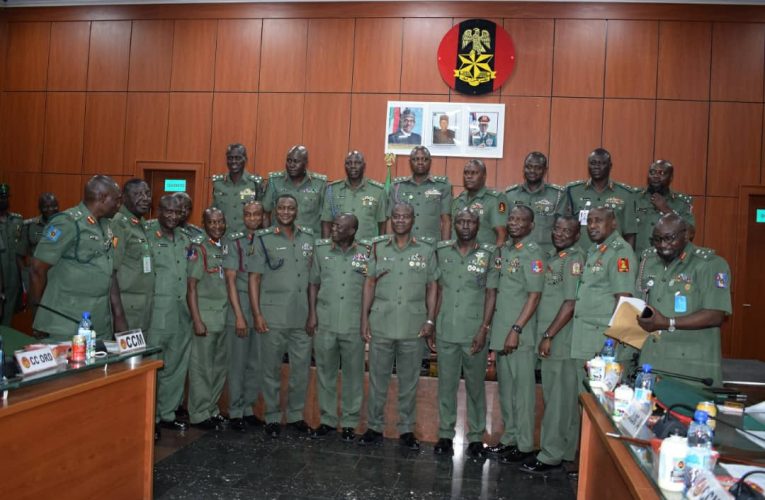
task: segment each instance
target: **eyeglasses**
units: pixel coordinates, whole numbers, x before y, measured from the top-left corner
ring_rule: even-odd
[[[651,236],[650,241],[651,245],[655,245],[659,243],[670,244],[678,240],[681,235],[685,233],[685,230],[682,230],[675,233],[662,236]]]

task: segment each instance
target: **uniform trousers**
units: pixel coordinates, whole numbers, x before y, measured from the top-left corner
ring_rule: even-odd
[[[264,380],[263,389],[265,405],[265,419],[267,423],[281,423],[280,395],[282,362],[283,354],[287,351],[289,358],[289,374],[286,422],[290,423],[303,419],[303,412],[305,403],[310,365],[311,351],[311,339],[306,333],[304,328],[278,328],[270,327],[269,331],[263,335],[262,346],[263,376]]]
[[[358,333],[344,334],[319,330],[314,337],[314,352],[315,356],[318,382],[318,398],[322,423],[331,427],[337,427],[338,423],[337,402],[338,402],[337,387],[338,370],[342,368],[341,387],[341,409],[339,422],[342,427],[354,428],[358,425],[363,398],[364,362],[364,350],[365,344]]]
[[[400,434],[414,431],[416,412],[416,392],[421,362],[421,338],[394,340],[373,335],[370,343],[369,356],[369,373],[368,420],[368,428],[377,432],[383,432],[384,426],[384,409],[393,367],[395,361],[398,383],[398,406],[399,416],[398,429]]]
[[[457,395],[461,373],[464,377],[466,393],[468,432],[467,436],[469,442],[481,442],[485,430],[486,416],[485,379],[486,374],[488,345],[482,351],[475,354],[470,353],[471,343],[456,343],[445,341],[437,341],[439,366],[438,383],[439,421],[439,438],[453,439],[455,435],[455,428],[457,417]]]
[[[156,410],[157,420],[171,421],[175,420],[175,411],[182,402],[186,377],[189,363],[191,338],[192,334],[190,322],[181,322],[178,327],[171,330],[166,329],[152,328],[147,340],[147,344],[152,347],[159,347],[163,350],[160,355],[164,363],[163,368],[158,371],[157,380],[157,401]]]
[[[240,418],[253,415],[253,407],[263,389],[262,347],[263,337],[252,328],[248,328],[246,337],[237,337],[234,325],[227,325],[225,333],[228,350],[228,385],[229,405],[228,410],[229,418]]]
[[[219,414],[218,401],[222,392],[226,377],[227,367],[227,350],[225,332],[221,330],[213,332],[209,330],[205,336],[192,335],[189,367],[189,399],[188,403],[189,419],[192,424],[196,424]]]
[[[543,359],[541,363],[542,387],[545,406],[541,429],[540,451],[537,455],[537,460],[548,465],[558,465],[562,460],[573,461],[575,458],[579,435],[579,416],[576,368],[575,361],[570,359]]]
[[[522,452],[531,452],[534,446],[533,440],[535,420],[535,382],[534,369],[536,361],[535,351],[529,350],[517,350],[511,354],[503,355],[497,354],[496,361],[501,413],[504,425],[504,430],[499,442],[505,445],[515,445]]]

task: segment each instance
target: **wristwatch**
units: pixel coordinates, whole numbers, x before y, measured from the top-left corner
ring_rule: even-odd
[[[553,337],[549,334],[549,331],[545,331],[543,334],[543,338],[552,340]]]
[[[430,325],[435,326],[435,325],[434,321],[428,319],[425,323]]]
[[[676,318],[672,317],[670,318],[669,319],[669,323],[668,332],[675,332],[676,330]]]
[[[516,324],[513,324],[511,328],[511,330],[519,334],[519,335],[522,334],[522,327]]]

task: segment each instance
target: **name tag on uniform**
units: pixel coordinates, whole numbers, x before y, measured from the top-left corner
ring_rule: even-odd
[[[147,274],[152,272],[151,260],[151,256],[143,256],[142,260],[143,270],[143,274]]]
[[[579,211],[579,221],[580,225],[586,226],[587,224],[587,220],[590,209],[584,209]]]
[[[687,297],[683,295],[675,295],[674,300],[674,311],[677,313],[683,313],[687,312]]]

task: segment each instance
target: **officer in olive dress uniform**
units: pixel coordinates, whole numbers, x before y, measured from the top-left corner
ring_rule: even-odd
[[[691,226],[695,226],[695,218],[692,212],[692,204],[693,200],[691,196],[671,190],[670,186],[673,178],[673,164],[666,160],[657,160],[650,165],[648,171],[647,188],[636,190],[635,199],[637,220],[636,255],[641,255],[643,251],[652,247],[650,240],[653,234],[654,227],[662,215],[674,213],[682,217]]]
[[[89,180],[85,188],[83,201],[77,206],[54,215],[46,227],[44,236],[37,245],[30,269],[30,305],[40,304],[34,319],[33,330],[37,335],[49,335],[56,341],[70,340],[76,331],[83,312],[90,312],[95,332],[99,339],[110,339],[115,331],[125,331],[126,324],[120,301],[117,280],[113,279],[114,261],[112,234],[108,221],[116,212],[120,205],[121,194],[117,183],[108,176],[96,175]]]
[[[576,367],[571,357],[572,321],[578,283],[584,267],[585,254],[576,244],[580,234],[580,224],[574,216],[562,215],[556,219],[552,232],[552,241],[556,249],[548,253],[544,287],[538,309],[537,350],[541,360],[542,386],[545,407],[541,429],[540,451],[533,460],[523,463],[519,470],[534,475],[544,475],[548,472],[559,467],[562,461],[574,462],[578,441],[579,414],[576,383]]]
[[[180,219],[177,227],[186,234],[189,239],[200,238],[204,239],[207,236],[203,229],[189,222],[193,207],[193,202],[189,194],[185,192],[177,192],[172,195],[180,202]]]
[[[497,288],[498,293],[491,335],[490,347],[496,354],[496,359],[501,411],[504,427],[499,443],[486,449],[490,453],[500,457],[502,461],[513,462],[524,460],[532,454],[535,419],[535,378],[534,374],[537,318],[536,313],[544,283],[544,252],[530,237],[534,226],[534,212],[526,205],[517,205],[510,210],[507,225],[510,240],[496,251],[493,258],[493,267],[488,279],[487,287]]]
[[[51,216],[59,212],[59,203],[54,193],[46,192],[41,194],[38,200],[38,208],[40,213],[38,216],[24,220],[17,248],[17,255],[21,271],[24,290],[29,290],[29,264],[28,259],[33,256],[37,245],[44,233],[44,229],[47,225]]]
[[[375,239],[363,295],[361,322],[361,336],[370,343],[369,355],[368,429],[358,442],[362,446],[381,442],[384,423],[384,410],[391,373],[395,362],[398,383],[398,401],[400,444],[410,449],[419,449],[419,442],[414,435],[416,394],[421,356],[421,339],[432,337],[435,327],[438,269],[433,241],[411,235],[415,221],[414,208],[406,203],[396,203],[392,209],[391,222],[394,234],[381,236]]]
[[[243,206],[250,199],[260,200],[263,195],[264,186],[262,176],[246,172],[247,154],[246,146],[240,144],[229,144],[226,151],[226,162],[229,174],[212,175],[213,190],[213,201],[211,206],[218,208],[224,213],[229,233],[246,231],[242,218]]]
[[[305,330],[308,313],[308,303],[307,294],[310,270],[314,248],[314,232],[295,223],[298,213],[298,203],[293,195],[286,193],[276,197],[274,208],[276,225],[256,232],[254,254],[247,259],[246,267],[249,273],[249,292],[255,328],[259,334],[263,334],[262,347],[266,432],[270,437],[278,437],[281,431],[282,414],[279,401],[283,355],[287,351],[289,358],[289,386],[286,419],[289,426],[300,433],[308,433],[310,429],[303,418],[311,355],[311,338]]]
[[[359,422],[363,396],[364,374],[364,343],[359,334],[359,319],[361,312],[363,286],[366,278],[371,242],[365,240],[357,241],[355,236],[359,221],[352,213],[338,214],[332,224],[331,239],[316,240],[309,289],[309,316],[307,329],[314,338],[314,348],[318,381],[318,397],[322,424],[313,432],[312,437],[320,438],[341,425],[343,441],[355,440],[354,430]],[[337,412],[337,376],[342,366],[341,413],[339,420]]]
[[[622,183],[611,180],[610,175],[612,167],[611,154],[603,148],[597,148],[588,157],[588,169],[591,179],[574,181],[567,185],[566,192],[569,213],[577,216],[582,226],[587,225],[587,215],[591,209],[602,206],[613,210],[617,221],[617,229],[622,237],[634,248],[637,229],[634,188]],[[580,241],[580,246],[586,250],[593,243],[586,230]]]
[[[148,213],[151,206],[151,191],[147,183],[141,179],[133,179],[126,182],[123,188],[123,204],[117,214],[112,218],[111,227],[113,234],[116,276],[120,285],[121,299],[129,329],[141,329],[146,336],[150,325],[155,279],[154,270],[144,216]]]
[[[188,369],[192,333],[191,318],[186,299],[187,290],[188,263],[201,257],[191,249],[191,241],[187,235],[178,225],[182,215],[182,207],[178,198],[172,195],[163,195],[159,203],[158,219],[147,222],[147,234],[152,255],[155,275],[155,287],[153,299],[153,308],[147,345],[161,347],[164,366],[158,373],[156,414],[159,426],[175,430],[184,430],[188,427],[186,423],[176,419],[175,411],[183,399],[184,385]],[[194,242],[201,243],[201,238],[196,237]]]
[[[254,237],[255,231],[262,228],[264,217],[262,202],[252,199],[245,202],[243,209],[243,221],[246,231],[235,231],[227,233],[228,251],[224,257],[223,264],[230,306],[228,310],[225,327],[228,349],[229,368],[228,373],[228,412],[230,429],[245,432],[248,425],[262,425],[263,421],[253,413],[253,406],[257,401],[263,386],[263,369],[261,361],[261,346],[263,336],[256,333],[252,325],[252,313],[248,292],[248,275],[246,264],[248,258],[254,254],[256,241]]]
[[[268,182],[263,200],[264,208],[267,213],[266,225],[276,225],[274,220],[275,201],[282,194],[291,194],[297,201],[299,208],[298,219],[294,222],[302,227],[310,230],[318,237],[321,233],[321,217],[327,182],[327,176],[307,170],[308,162],[308,152],[305,146],[297,145],[290,148],[287,154],[285,171],[270,172]]]
[[[620,296],[631,296],[634,289],[636,270],[636,261],[633,249],[621,236],[617,230],[617,223],[613,209],[599,207],[589,210],[587,228],[589,239],[594,242],[587,250],[587,256],[577,292],[573,324],[571,348],[571,356],[577,368],[577,389],[579,393],[587,391],[584,381],[586,377],[585,363],[600,352],[606,339],[604,334]],[[624,347],[618,350],[617,357],[625,360],[632,350]]]
[[[505,193],[506,200],[510,208],[519,204],[529,206],[534,212],[534,229],[532,233],[532,241],[536,242],[547,254],[554,249],[550,236],[556,215],[566,213],[566,202],[565,189],[555,184],[546,183],[545,178],[548,171],[548,164],[546,156],[540,152],[535,151],[528,154],[525,159],[523,169],[524,182],[508,187]]]
[[[465,190],[452,201],[451,215],[453,220],[457,213],[465,208],[469,208],[479,216],[480,220],[477,238],[478,243],[482,244],[503,245],[507,237],[505,224],[506,220],[507,202],[503,194],[491,189],[486,189],[486,167],[483,161],[479,159],[471,159],[466,162],[463,171],[463,183]]]
[[[697,247],[688,241],[688,223],[676,214],[670,213],[659,220],[654,229],[652,240],[654,247],[645,251],[638,272],[636,294],[645,299],[654,315],[637,319],[644,330],[659,334],[646,340],[641,351],[640,362],[651,364],[654,368],[688,377],[711,377],[716,387],[722,386],[720,326],[727,315],[731,314],[730,271],[728,263],[709,249]]]
[[[487,339],[495,307],[496,289],[486,287],[488,274],[493,264],[491,258],[496,249],[495,245],[488,243],[479,243],[476,236],[480,233],[478,212],[464,207],[454,215],[454,225],[457,239],[439,242],[437,246],[438,265],[440,270],[439,286],[437,347],[439,359],[438,391],[439,411],[439,439],[434,449],[435,454],[452,454],[457,416],[457,398],[460,376],[464,375],[467,405],[468,443],[467,456],[480,457],[484,453],[482,441],[486,423],[485,379],[488,353]]]
[[[0,324],[5,325],[10,325],[21,295],[21,276],[17,254],[24,221],[20,214],[9,211],[10,186],[4,182],[0,187],[0,241],[0,266],[2,266],[2,289],[5,301],[1,302],[2,306]]]
[[[227,370],[227,348],[224,329],[229,305],[223,267],[223,261],[229,249],[228,244],[223,238],[227,228],[225,216],[219,208],[210,207],[203,214],[203,223],[207,237],[203,242],[192,244],[192,251],[197,257],[190,260],[188,269],[187,300],[192,320],[193,330],[189,368],[189,398],[188,407],[190,423],[206,430],[218,429],[223,420],[218,407],[218,401],[222,392]]]
[[[364,176],[366,164],[363,154],[355,150],[348,153],[345,160],[346,179],[337,180],[328,185],[321,215],[322,227],[322,238],[329,238],[333,221],[340,213],[353,213],[358,220],[359,228],[355,239],[368,239],[373,238],[385,232],[385,222],[387,218],[386,196],[383,184]]]

